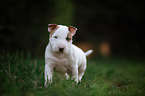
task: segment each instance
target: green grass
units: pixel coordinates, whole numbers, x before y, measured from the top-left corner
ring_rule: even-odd
[[[47,88],[44,87],[44,59],[32,58],[29,55],[25,57],[21,54],[16,53],[14,54],[8,54],[0,55],[0,96],[145,96],[145,61],[141,60],[136,60],[117,58],[99,59],[93,60],[89,60],[88,62],[87,69],[81,83],[77,84],[77,85],[71,80],[66,80],[62,77],[59,75],[55,73],[54,75],[55,75],[53,79],[53,84]]]

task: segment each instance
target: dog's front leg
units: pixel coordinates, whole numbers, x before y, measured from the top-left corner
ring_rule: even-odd
[[[45,85],[43,86],[47,87],[47,81],[48,79],[48,83],[51,84],[52,82],[53,71],[53,67],[48,63],[46,63],[45,66]]]
[[[76,65],[77,66],[73,66],[71,71],[72,75],[71,79],[73,80],[74,79],[78,84],[78,66]]]

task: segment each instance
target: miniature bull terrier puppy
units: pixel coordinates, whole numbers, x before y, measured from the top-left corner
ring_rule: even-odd
[[[93,50],[90,50],[85,53],[79,48],[76,46],[72,44],[72,37],[75,35],[77,28],[73,27],[74,26],[69,26],[69,27],[61,25],[53,24],[48,24],[48,30],[50,33],[49,43],[46,48],[45,53],[45,86],[47,86],[47,84],[51,84],[52,83],[53,71],[54,69],[57,72],[62,73],[60,74],[66,75],[67,79],[69,78],[69,75],[71,75],[71,79],[73,79],[78,83],[80,80],[81,82],[82,76],[83,76],[86,69],[86,56],[90,55],[91,54]]]

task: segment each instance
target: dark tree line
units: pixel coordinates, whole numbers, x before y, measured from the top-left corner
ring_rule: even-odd
[[[48,38],[47,25],[49,23],[54,23],[68,25],[72,25],[78,28],[77,34],[76,34],[74,42],[82,41],[83,42],[90,42],[96,45],[104,41],[108,41],[111,46],[112,53],[118,55],[127,55],[144,56],[145,51],[145,47],[144,40],[145,42],[144,33],[145,18],[144,9],[144,4],[145,4],[144,0],[122,0],[118,1],[114,0],[113,1],[107,0],[92,0],[90,1],[86,0],[80,1],[82,0],[1,0],[0,3],[0,43],[0,50],[3,51],[9,50],[10,51],[15,51],[17,50],[25,52],[30,52],[36,56],[40,56],[44,55],[45,46],[46,46],[48,42]]]

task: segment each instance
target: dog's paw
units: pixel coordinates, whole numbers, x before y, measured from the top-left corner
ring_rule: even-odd
[[[47,89],[47,87],[52,85],[52,81],[46,82],[46,80],[44,85]]]
[[[44,87],[46,87],[47,89],[48,85],[47,82],[45,82]]]
[[[49,76],[45,75],[45,82],[44,86],[47,87],[49,87],[47,86],[52,84],[52,79],[50,78],[47,77]]]

